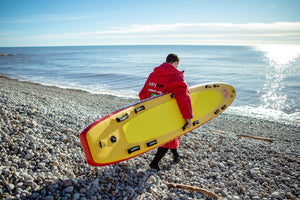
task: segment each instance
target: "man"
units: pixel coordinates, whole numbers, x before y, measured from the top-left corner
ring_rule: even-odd
[[[153,72],[149,76],[143,88],[139,94],[140,100],[142,100],[154,96],[166,93],[172,93],[175,97],[183,118],[187,121],[187,128],[191,128],[191,119],[193,118],[191,102],[190,94],[189,92],[187,83],[184,80],[183,73],[177,69],[179,64],[180,58],[176,54],[172,53],[167,56],[166,62],[155,68]],[[158,148],[157,152],[153,160],[150,165],[151,168],[158,170],[160,169],[158,164],[159,162],[167,152],[169,148],[173,154],[174,162],[178,163],[180,157],[177,151],[179,144],[180,136]]]

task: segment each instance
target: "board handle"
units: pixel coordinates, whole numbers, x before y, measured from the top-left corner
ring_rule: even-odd
[[[156,144],[157,144],[157,140],[153,140],[153,141],[147,143],[147,147],[150,147]]]
[[[128,152],[128,154],[130,154],[136,151],[140,150],[140,146],[138,145],[136,146],[131,148],[127,150]]]
[[[218,108],[214,113],[215,115],[216,113],[216,115],[220,113],[220,110]]]
[[[197,125],[198,123],[199,125],[199,120],[197,120],[193,122],[193,126]]]
[[[139,107],[134,110],[136,114],[137,113],[141,111],[144,110],[145,110],[145,106],[143,105]]]
[[[118,122],[121,122],[127,119],[128,117],[129,119],[129,116],[127,112],[126,114],[119,118],[116,118],[117,123]]]
[[[186,130],[186,129],[188,125],[188,123],[186,123],[182,128],[183,131]]]

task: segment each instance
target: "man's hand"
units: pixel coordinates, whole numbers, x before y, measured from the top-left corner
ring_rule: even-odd
[[[189,129],[190,127],[191,129],[192,124],[191,119],[185,119],[188,125],[185,127]]]

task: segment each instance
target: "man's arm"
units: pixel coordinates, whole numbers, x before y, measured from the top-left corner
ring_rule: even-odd
[[[171,84],[170,83],[169,89],[170,87],[169,91],[174,94],[175,97],[180,110],[183,118],[186,119],[187,123],[190,125],[192,124],[188,121],[193,118],[193,115],[191,101],[190,95],[187,84],[183,81],[184,82],[178,82]]]

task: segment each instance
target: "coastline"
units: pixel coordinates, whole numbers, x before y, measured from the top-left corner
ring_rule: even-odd
[[[225,199],[295,199],[300,197],[299,179],[300,173],[300,135],[299,131],[300,125],[295,125],[227,114],[226,112],[197,129],[181,137],[180,151],[184,157],[179,164],[171,165],[172,158],[169,153],[161,162],[163,170],[157,172],[149,169],[148,165],[156,151],[151,151],[130,160],[114,165],[98,168],[87,165],[79,139],[80,131],[99,118],[123,107],[136,102],[138,100],[107,95],[93,94],[79,90],[63,89],[10,79],[0,75],[1,135],[1,162],[0,171],[1,199],[20,199],[24,198],[37,199],[56,199],[60,197],[68,199],[131,199],[210,199],[200,193],[174,189],[168,189],[164,182],[184,184],[208,189]],[[237,135],[247,135],[275,139],[273,143],[245,138],[238,139]]]

